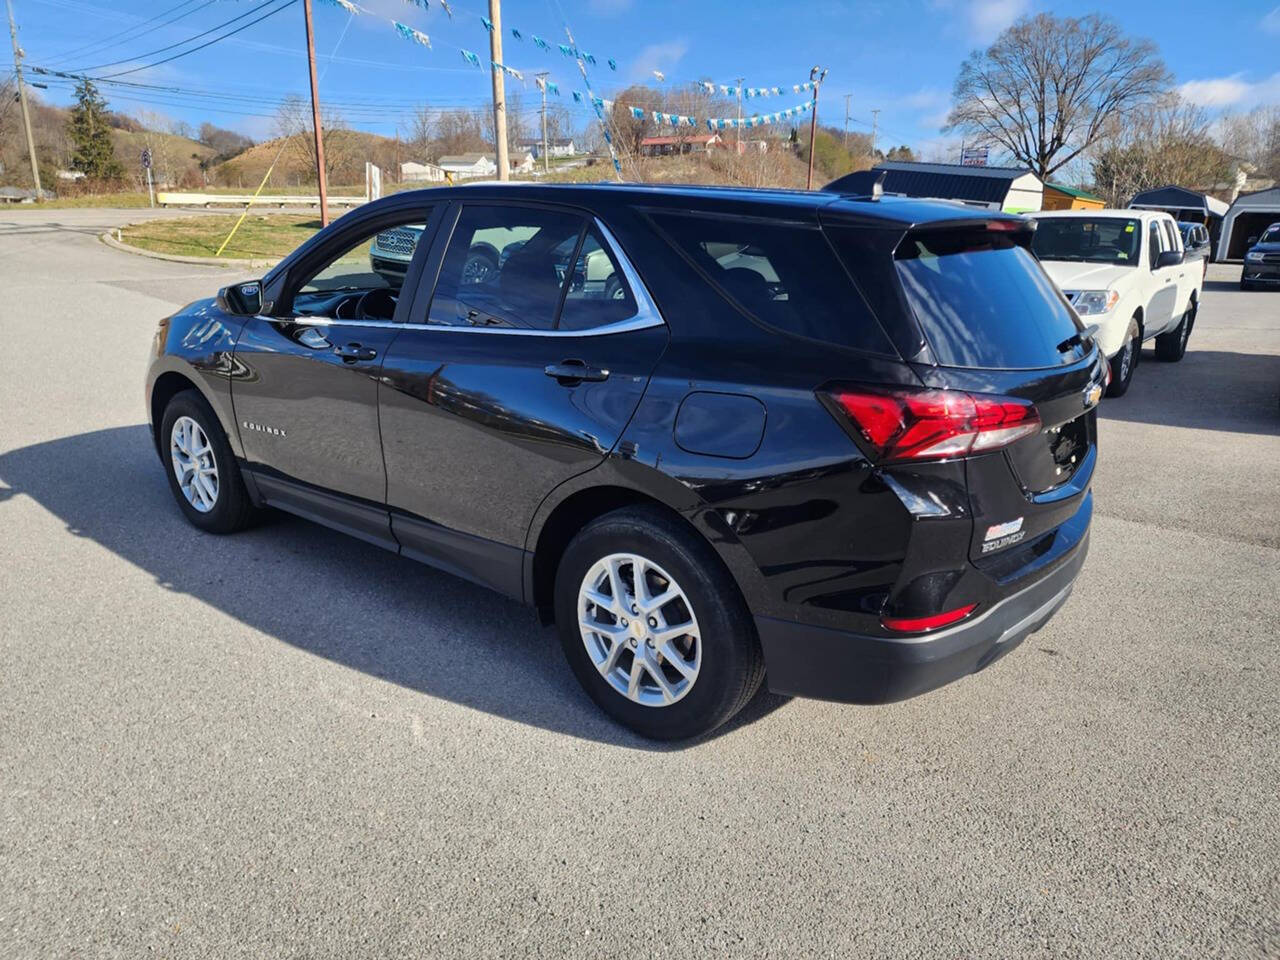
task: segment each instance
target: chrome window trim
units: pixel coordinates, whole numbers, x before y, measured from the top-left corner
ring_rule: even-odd
[[[613,234],[597,216],[591,219],[616,260],[637,304],[637,311],[632,317],[606,325],[579,330],[547,330],[527,328],[470,326],[406,322],[347,320],[305,316],[284,318],[267,317],[259,315],[259,319],[270,322],[284,322],[315,326],[343,326],[442,331],[480,334],[555,337],[563,338],[611,335],[666,325],[655,303]]]

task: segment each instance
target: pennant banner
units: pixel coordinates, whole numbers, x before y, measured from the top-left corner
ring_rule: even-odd
[[[491,33],[495,30],[494,25],[490,19],[486,17],[482,16],[480,18],[483,26]]]
[[[352,15],[357,15],[362,10],[348,0],[326,0],[332,5],[340,8]]]
[[[431,49],[431,43],[428,35],[394,19],[392,23],[397,32],[403,37],[407,39],[427,47]]]
[[[766,97],[783,94],[782,87],[773,87],[751,88],[745,88],[743,92],[746,98]]]
[[[780,111],[741,118],[719,118],[709,119],[705,122],[709,130],[713,131],[725,129],[752,128],[778,123],[786,119],[803,114],[814,108],[814,104],[812,100]]]
[[[474,66],[479,67],[481,66],[480,59],[476,53],[463,49],[460,52],[463,58]]]

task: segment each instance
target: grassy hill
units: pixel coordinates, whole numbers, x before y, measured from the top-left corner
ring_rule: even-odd
[[[251,190],[256,187],[274,161],[276,166],[267,187],[269,191],[315,184],[313,143],[309,132],[262,142],[231,159],[214,167],[210,172],[211,179],[216,185]],[[371,133],[344,129],[325,131],[324,141],[328,178],[331,190],[339,186],[357,186],[363,192],[365,160],[372,161],[389,173],[398,170],[398,161],[410,158],[404,147],[398,147],[394,139]]]

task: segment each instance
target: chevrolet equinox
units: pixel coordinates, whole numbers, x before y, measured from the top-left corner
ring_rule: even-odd
[[[1067,598],[1087,552],[1096,450],[1096,405],[1106,383],[1106,360],[1029,250],[1034,224],[1017,217],[947,203],[811,192],[606,185],[475,185],[398,193],[340,217],[257,281],[232,285],[160,322],[145,388],[154,440],[179,509],[200,530],[230,534],[274,506],[527,601],[556,626],[571,670],[597,705],[643,736],[672,739],[707,733],[739,712],[766,679],[771,691],[860,703],[899,701],[984,668],[1046,622]]]

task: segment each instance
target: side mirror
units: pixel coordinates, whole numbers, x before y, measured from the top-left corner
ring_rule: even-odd
[[[226,312],[239,316],[254,316],[262,311],[262,282],[255,280],[222,288],[217,295],[218,306]]]
[[[1183,263],[1184,257],[1183,253],[1176,251],[1163,251],[1158,258],[1156,264],[1156,269],[1180,265]]]
[[[1258,243],[1258,236],[1250,236],[1247,242],[1249,246],[1252,246]]]

